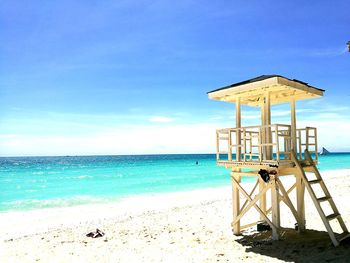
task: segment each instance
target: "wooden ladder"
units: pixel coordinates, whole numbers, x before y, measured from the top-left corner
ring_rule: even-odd
[[[317,210],[326,228],[334,246],[338,246],[340,242],[346,238],[350,237],[350,233],[349,233],[345,224],[325,184],[317,168],[314,163],[308,150],[305,150],[304,154],[306,162],[305,164],[300,162],[297,159],[296,155],[294,151],[292,151],[292,159],[296,166],[299,172],[302,177],[303,182],[310,195]],[[344,233],[338,234],[334,233],[330,224],[330,221],[336,219],[337,219]],[[333,213],[329,215],[326,215],[321,206],[321,203],[328,201],[333,211]],[[320,185],[324,195],[323,197],[317,197],[311,185],[316,185],[316,183]],[[315,180],[308,180],[305,173],[305,167],[311,168],[311,172],[315,174],[316,178]]]

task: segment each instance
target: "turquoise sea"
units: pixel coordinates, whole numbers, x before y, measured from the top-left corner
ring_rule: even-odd
[[[110,202],[128,196],[152,193],[171,192],[229,185],[229,171],[221,167],[216,167],[215,154],[186,154],[182,155],[148,155],[126,156],[76,156],[54,157],[0,157],[0,211],[26,210],[53,207],[73,206],[81,204]],[[334,153],[330,155],[320,157],[319,170],[344,169],[350,169],[350,153]]]

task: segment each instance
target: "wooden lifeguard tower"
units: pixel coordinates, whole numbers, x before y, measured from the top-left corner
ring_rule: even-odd
[[[260,215],[260,221],[264,221],[272,228],[272,238],[278,241],[281,228],[280,223],[280,202],[283,201],[290,209],[295,219],[299,231],[305,230],[305,219],[304,196],[306,187],[334,245],[339,245],[340,241],[350,236],[345,224],[316,166],[318,160],[317,137],[317,130],[313,127],[297,128],[295,104],[297,100],[313,99],[323,96],[324,90],[313,87],[302,81],[291,79],[278,75],[264,75],[208,92],[209,99],[235,103],[236,113],[236,128],[217,129],[216,134],[216,154],[217,164],[231,170],[232,185],[233,217],[232,227],[235,235],[239,235],[244,227],[252,226],[258,222],[242,226],[240,220],[253,206]],[[250,106],[261,107],[261,125],[255,126],[241,127],[241,104]],[[290,124],[271,124],[271,104],[290,103],[291,119]],[[252,176],[256,178],[256,183],[249,194],[244,188],[244,184],[240,182],[242,176]],[[281,181],[280,176],[292,175],[296,178],[292,185],[287,191]],[[335,233],[331,225],[337,220],[342,233]],[[291,192],[296,189],[296,198],[294,207]],[[244,204],[240,205],[240,193],[247,199]],[[267,196],[271,196],[271,208],[267,208]],[[328,203],[330,213],[325,212],[323,204]],[[319,192],[315,191],[317,185]]]

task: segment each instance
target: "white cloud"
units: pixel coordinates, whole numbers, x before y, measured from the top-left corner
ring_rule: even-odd
[[[308,121],[303,120],[301,121],[297,121],[298,128],[309,127],[317,127],[317,134],[318,148],[324,147],[330,150],[335,152],[340,151],[350,151],[350,143],[348,131],[350,131],[350,122],[345,120],[340,120],[327,118],[323,120],[319,119],[316,119]]]
[[[40,135],[21,135],[0,137],[0,156],[52,155],[83,155],[106,154],[154,154],[177,153],[215,153],[215,130],[218,128],[224,128],[228,125],[211,122],[210,123],[188,124],[169,124],[165,123],[157,125],[138,125],[118,127],[114,127],[93,133],[83,135],[79,134],[63,135],[48,135],[44,136]],[[315,119],[310,121],[302,120],[297,121],[298,127],[307,127],[305,126],[317,127],[319,147],[325,147],[331,151],[350,151],[350,142],[348,138],[348,132],[350,129],[350,122],[342,120],[323,120]]]
[[[169,123],[174,121],[174,119],[169,117],[161,116],[152,116],[149,120],[149,121],[159,123]]]
[[[15,138],[0,139],[0,156],[6,156],[46,155],[83,155],[106,154],[140,154],[185,153],[214,153],[215,149],[215,129],[218,128],[216,124],[209,124],[169,125],[166,124],[158,126],[149,125],[131,126],[122,128],[112,129],[104,132],[82,136],[81,135],[61,136],[20,135]]]
[[[0,134],[0,139],[16,138],[15,137],[17,136],[14,134]]]

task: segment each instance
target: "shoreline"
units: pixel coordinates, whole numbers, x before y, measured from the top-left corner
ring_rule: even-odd
[[[188,189],[184,189],[173,191],[155,192],[135,194],[131,194],[126,196],[116,197],[112,197],[105,200],[107,201],[89,203],[89,202],[86,203],[76,204],[65,206],[42,207],[38,207],[23,209],[6,210],[0,211],[0,219],[1,215],[9,213],[22,213],[54,209],[61,209],[76,208],[88,206],[100,206],[122,202],[129,199],[139,198],[143,198],[151,196],[159,196],[171,194],[177,195],[176,194],[188,193],[198,191],[203,191],[213,189],[218,189],[220,188],[231,187],[229,182],[227,185],[218,185],[210,187],[204,186],[206,187],[194,187],[196,188],[189,187]],[[345,169],[340,169],[320,170],[321,176],[325,176],[328,178],[332,177],[334,172],[341,173],[345,173],[350,172],[350,167]],[[250,184],[253,182],[243,182],[246,184]],[[289,177],[288,175],[283,177]],[[100,198],[103,199],[103,197]],[[101,197],[96,197],[99,198]]]

